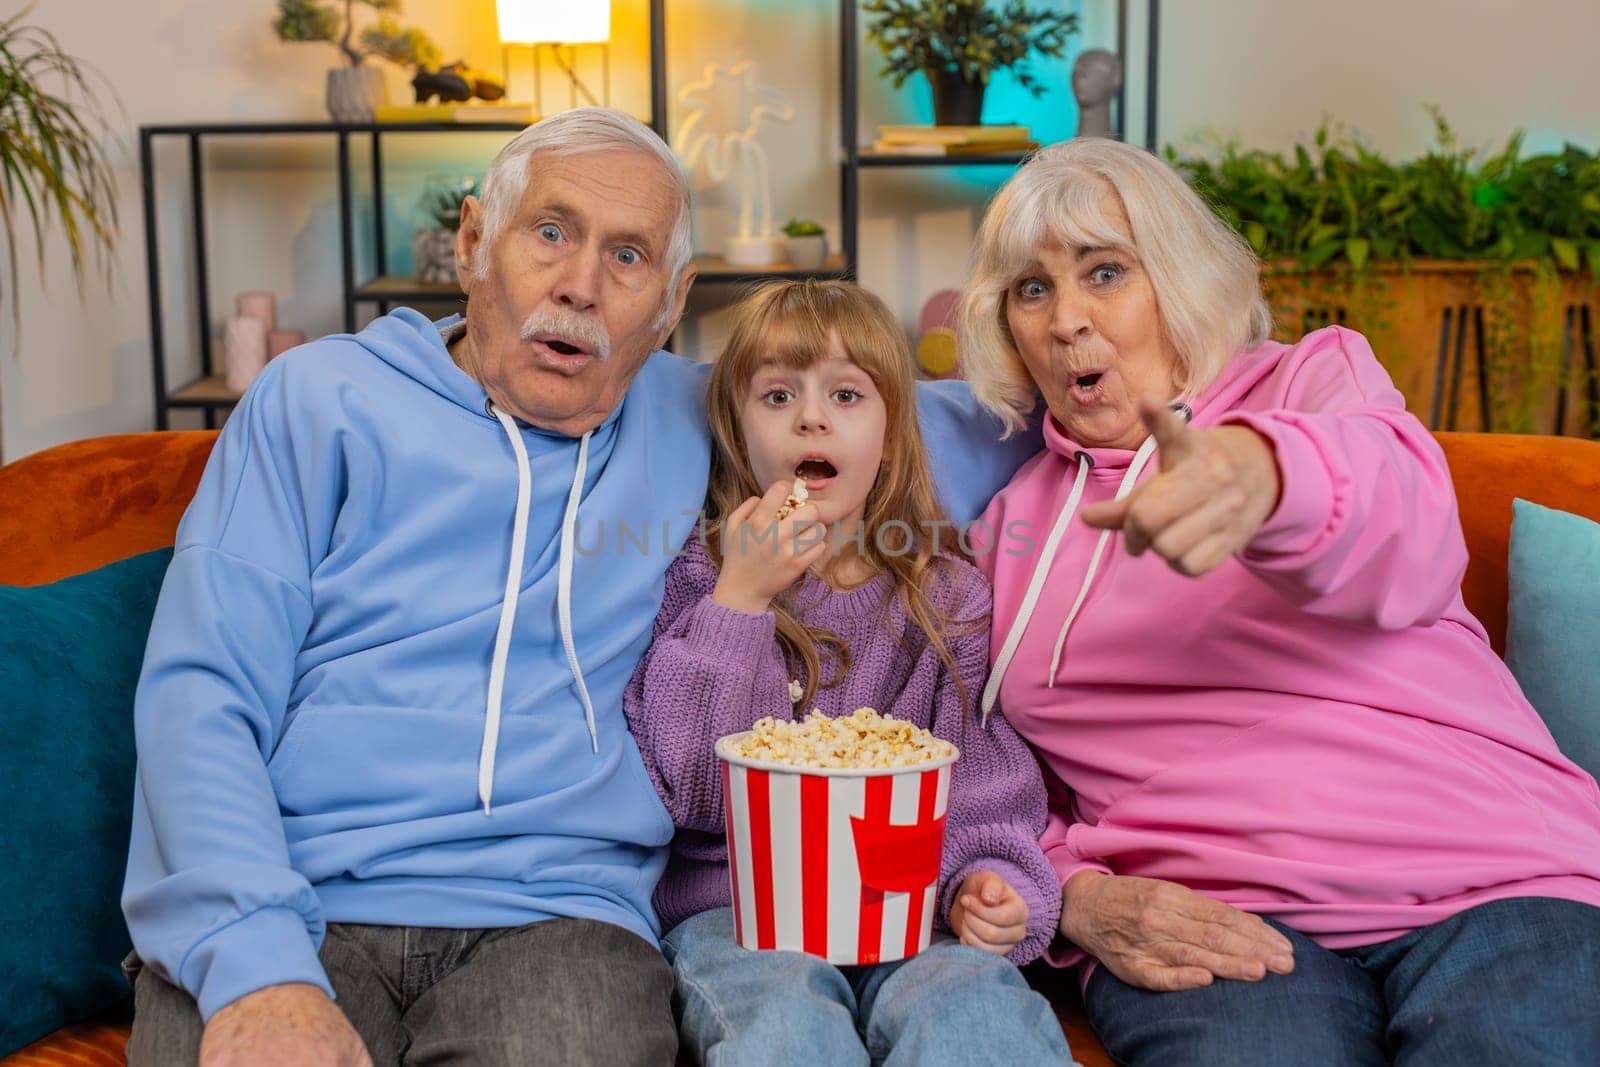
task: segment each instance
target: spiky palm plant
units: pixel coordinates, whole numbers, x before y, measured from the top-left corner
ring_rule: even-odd
[[[90,258],[98,259],[108,283],[111,275],[113,242],[118,231],[114,181],[102,135],[109,133],[96,83],[98,75],[62,49],[50,31],[26,23],[32,6],[0,21],[0,224],[5,232],[7,275],[0,285],[0,301],[10,298],[14,343],[20,343],[21,315],[16,293],[19,274],[19,245],[30,227],[41,275],[45,267],[46,236],[58,226],[66,239],[75,275],[81,287]]]

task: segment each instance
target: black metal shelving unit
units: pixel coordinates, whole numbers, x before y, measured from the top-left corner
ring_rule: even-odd
[[[216,369],[207,274],[208,252],[205,229],[204,143],[207,139],[326,134],[335,140],[337,160],[341,308],[345,331],[355,331],[360,305],[373,305],[381,315],[397,304],[458,300],[462,294],[455,285],[420,283],[410,278],[381,274],[388,257],[383,224],[383,142],[385,137],[521,131],[523,123],[432,123],[348,124],[317,122],[250,122],[141,125],[140,156],[156,427],[167,430],[172,410],[201,410],[208,428],[239,398],[226,387]],[[726,285],[780,278],[853,278],[857,276],[861,169],[967,166],[1015,166],[1026,157],[1018,152],[938,158],[864,153],[860,146],[858,0],[839,0],[841,249],[819,270],[738,267],[710,254],[695,256],[699,285]],[[163,137],[187,140],[201,377],[175,388],[169,386],[166,364],[154,158],[155,142]],[[375,211],[371,245],[380,275],[361,282],[356,281],[352,140],[365,139]],[[668,136],[665,0],[649,0],[650,124],[665,140]],[[1154,143],[1156,46],[1159,0],[1149,0],[1147,142]],[[1121,53],[1126,39],[1127,0],[1118,0],[1117,47]],[[1118,122],[1124,114],[1119,96]]]
[[[839,12],[840,62],[840,127],[842,156],[840,177],[841,237],[845,277],[857,277],[860,200],[860,171],[865,168],[948,167],[989,166],[1014,167],[1026,159],[1026,153],[1000,153],[947,156],[885,155],[864,151],[860,143],[859,88],[860,67],[858,13],[858,0],[840,0]],[[1154,151],[1156,135],[1157,58],[1160,0],[1146,0],[1148,28],[1146,82],[1146,146]],[[1117,0],[1116,31],[1116,52],[1124,55],[1128,36],[1128,0]],[[1119,91],[1117,112],[1118,136],[1124,126],[1125,91]]]

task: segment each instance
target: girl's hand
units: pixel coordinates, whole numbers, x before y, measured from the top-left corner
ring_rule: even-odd
[[[1281,494],[1281,477],[1273,449],[1266,438],[1245,426],[1189,427],[1180,415],[1147,399],[1141,405],[1141,417],[1157,443],[1161,471],[1120,500],[1086,505],[1079,514],[1092,527],[1122,531],[1124,545],[1131,556],[1152,549],[1176,571],[1190,577],[1202,576],[1245,547],[1276,507]]]
[[[1029,908],[1016,890],[997,873],[985,870],[969,875],[964,881],[949,915],[950,929],[962,943],[1002,956],[1006,955],[1026,938]]]
[[[1155,991],[1186,990],[1210,985],[1215,978],[1260,982],[1268,973],[1289,974],[1294,968],[1293,947],[1288,938],[1259,918],[1175,883],[1140,877],[1107,875],[1097,871],[1081,871],[1065,885],[1060,930],[1066,938],[1096,958],[1126,984]]]
[[[799,578],[811,566],[822,559],[828,551],[824,528],[817,521],[818,511],[814,504],[805,501],[781,521],[776,517],[794,485],[792,480],[774,483],[762,497],[750,497],[730,514],[723,525],[723,564],[712,598],[717,604],[751,613],[767,612],[773,598]]]

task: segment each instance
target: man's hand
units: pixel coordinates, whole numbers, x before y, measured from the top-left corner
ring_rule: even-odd
[[[999,874],[987,870],[974,873],[965,879],[950,910],[949,927],[962,943],[1004,957],[1026,938],[1029,907],[1014,888]]]
[[[712,597],[717,604],[751,613],[767,612],[772,600],[828,553],[824,530],[817,520],[817,506],[808,502],[802,503],[781,521],[776,517],[794,485],[793,479],[774,483],[761,498],[751,497],[729,514],[723,525],[723,564]]]
[[[1286,974],[1293,970],[1293,947],[1289,939],[1259,918],[1173,882],[1082,870],[1065,885],[1060,932],[1130,986],[1157,991],[1186,990],[1210,985],[1215,977],[1249,981],[1263,980],[1267,973]]]
[[[1245,426],[1222,426],[1201,430],[1193,429],[1175,412],[1146,398],[1139,413],[1157,443],[1161,473],[1135,488],[1125,499],[1084,506],[1079,515],[1091,527],[1122,531],[1126,550],[1136,556],[1151,548],[1177,571],[1190,577],[1202,576],[1245,547],[1277,505],[1281,491],[1281,479],[1273,449],[1264,437]]]
[[[363,1042],[341,1010],[319,987],[303,983],[287,983],[266,987],[248,994],[216,1011],[205,1027],[199,1057],[200,1067],[373,1067]]]

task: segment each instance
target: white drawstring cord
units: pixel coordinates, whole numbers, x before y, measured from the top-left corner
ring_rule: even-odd
[[[1089,563],[1088,568],[1075,600],[1060,630],[1054,647],[1047,686],[1053,689],[1068,633],[1086,599],[1106,546],[1115,530],[1102,530],[1098,538]],[[1155,440],[1153,436],[1146,438],[1135,455],[1113,499],[1119,502],[1130,493],[1138,477],[1155,451]]]
[[[491,800],[509,646],[520,593],[531,493],[531,471],[525,444],[513,420],[491,404],[486,407],[504,429],[516,455],[518,467],[518,489],[511,554],[492,659],[484,730],[478,773],[478,796],[486,815],[491,812]],[[581,437],[575,474],[564,515],[558,565],[558,618],[569,667],[578,690],[593,750],[598,753],[597,730],[592,703],[576,652],[571,619],[571,584],[577,512],[587,467],[591,430]]]
[[[478,773],[478,796],[486,815],[490,813],[507,656],[520,592],[531,491],[531,473],[526,447],[512,419],[491,404],[487,408],[500,423],[512,445],[518,465],[518,487],[510,559],[491,665],[485,721]]]
[[[570,593],[573,565],[573,547],[576,537],[577,513],[586,472],[588,449],[592,431],[588,431],[581,439],[575,475],[571,487],[563,520],[563,527],[559,550],[558,593],[558,611],[559,623],[570,670],[583,707],[593,751],[599,752],[594,711],[576,652],[571,619],[571,600]]]
[[[1023,600],[1002,647],[981,698],[982,725],[986,727],[988,717],[996,701],[1001,684],[1033,613],[1061,539],[1079,505],[1089,471],[1094,462],[1086,452],[1079,451],[1076,456],[1079,466],[1071,492],[1047,538],[1040,557],[1036,564]],[[999,538],[997,533],[995,544],[991,545],[991,551],[999,551]]]

